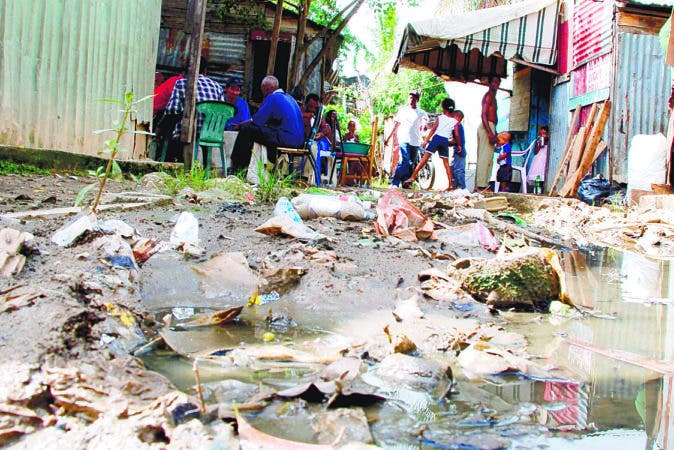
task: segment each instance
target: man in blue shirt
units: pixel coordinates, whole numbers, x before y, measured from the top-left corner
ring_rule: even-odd
[[[262,105],[256,114],[252,116],[252,121],[242,124],[233,148],[231,157],[232,161],[232,169],[235,173],[249,166],[253,144],[257,142],[267,147],[267,154],[269,162],[276,163],[277,147],[302,147],[304,143],[304,131],[302,114],[298,105],[294,98],[280,89],[278,79],[273,76],[266,76],[261,83],[261,88],[264,98]]]
[[[251,117],[248,104],[240,95],[241,89],[241,82],[234,80],[229,83],[225,93],[225,101],[235,106],[237,110],[236,114],[226,123],[226,130],[231,131],[238,131],[241,124],[251,120]]]

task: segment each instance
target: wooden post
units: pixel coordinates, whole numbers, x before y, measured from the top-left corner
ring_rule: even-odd
[[[272,35],[270,45],[270,51],[268,59],[267,68],[267,75],[273,75],[275,67],[275,61],[276,57],[281,24],[283,11],[283,6],[284,0],[279,0],[277,1],[275,18],[272,31]]]
[[[199,66],[201,55],[203,33],[206,11],[207,0],[190,0],[187,19],[191,26],[191,37],[189,55],[189,64],[187,76],[187,84],[185,96],[183,115],[181,125],[181,132],[180,139],[183,144],[183,161],[186,169],[190,169],[192,162],[192,142],[195,135],[196,125],[194,120],[195,116],[196,102],[196,91]]]

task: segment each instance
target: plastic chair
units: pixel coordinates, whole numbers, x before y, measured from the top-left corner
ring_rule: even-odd
[[[158,119],[155,132],[156,134],[153,144],[150,157],[161,162],[165,162],[166,160],[167,153],[173,131],[181,117],[179,114],[171,114],[163,113]],[[161,148],[161,154],[157,160],[157,152],[160,146]]]
[[[312,146],[314,142],[315,136],[321,123],[324,106],[323,105],[319,105],[310,133],[302,148],[278,147],[277,150],[280,156],[286,155],[289,161],[290,170],[292,170],[293,164],[292,162],[294,158],[301,158],[300,163],[300,175],[304,167],[305,157],[308,159],[314,172],[315,180],[315,184],[320,187],[321,181],[320,166],[317,162],[312,151]]]
[[[227,163],[224,150],[223,135],[227,123],[236,113],[236,107],[228,103],[219,101],[205,101],[197,103],[196,108],[198,114],[203,114],[204,116],[200,133],[195,141],[192,163],[193,167],[198,159],[198,152],[200,147],[205,147],[204,164],[206,172],[206,177],[210,177],[211,159],[211,149],[215,147],[219,148],[222,167],[222,176],[226,176]]]
[[[520,191],[522,193],[527,193],[527,168],[529,164],[530,159],[533,154],[533,150],[535,145],[536,139],[525,150],[513,151],[511,149],[511,158],[522,158],[523,161],[521,165],[512,164],[511,167],[513,171],[518,171],[520,175],[521,180]],[[494,184],[494,192],[499,192],[499,187],[500,183],[496,182]]]
[[[350,180],[354,181],[357,184],[367,184],[368,186],[372,184],[372,164],[377,141],[377,129],[378,119],[376,116],[371,123],[372,129],[370,144],[346,143],[342,144],[343,153],[335,155],[335,165],[337,165],[337,160],[341,159],[341,171],[339,184],[344,185]],[[355,166],[353,171],[351,166]]]

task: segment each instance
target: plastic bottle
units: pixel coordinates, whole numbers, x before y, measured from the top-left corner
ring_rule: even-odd
[[[374,218],[374,214],[370,211],[367,211],[357,197],[345,196],[349,198],[341,199],[337,196],[313,194],[302,194],[292,200],[292,204],[301,218],[306,219],[320,217],[333,217],[344,220],[369,220]]]
[[[302,218],[298,214],[293,205],[287,197],[280,197],[277,202],[274,211],[273,216],[287,216],[293,221],[299,223],[303,223]]]

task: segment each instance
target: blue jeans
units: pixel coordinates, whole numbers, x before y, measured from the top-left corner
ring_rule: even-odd
[[[401,182],[407,180],[412,175],[414,168],[413,164],[415,164],[418,159],[418,154],[423,149],[419,146],[414,146],[407,143],[400,143],[400,157],[393,176],[392,183],[393,186],[399,186]]]
[[[455,152],[454,157],[452,164],[452,184],[455,189],[466,189],[465,176],[466,157],[457,156]]]

